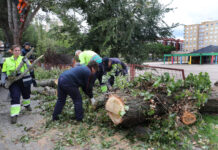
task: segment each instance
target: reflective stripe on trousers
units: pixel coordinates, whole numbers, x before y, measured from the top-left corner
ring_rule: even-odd
[[[23,99],[22,104],[24,105],[22,106],[26,106],[30,105],[30,99]]]
[[[11,105],[11,107],[10,111],[11,117],[18,115],[19,115],[21,108],[20,104],[13,104],[15,105]]]

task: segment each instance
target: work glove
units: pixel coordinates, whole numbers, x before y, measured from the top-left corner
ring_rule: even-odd
[[[37,83],[36,83],[35,79],[32,79],[33,86],[36,87],[37,87]]]
[[[108,88],[107,89],[107,85],[101,85],[101,91],[104,92],[102,93],[107,92]]]
[[[94,107],[96,104],[96,100],[93,98],[89,99],[91,100],[91,103]]]

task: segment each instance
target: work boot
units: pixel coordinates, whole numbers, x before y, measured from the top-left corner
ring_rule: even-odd
[[[27,111],[32,111],[32,109],[30,105],[26,106],[25,107]]]
[[[17,122],[17,114],[16,116],[12,116],[11,119],[11,124],[16,124]]]

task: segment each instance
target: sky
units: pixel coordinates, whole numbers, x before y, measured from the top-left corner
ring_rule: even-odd
[[[169,6],[170,8],[174,8],[176,9],[171,12],[167,13],[165,16],[165,22],[169,24],[169,25],[173,23],[178,23],[182,24],[182,25],[174,29],[173,36],[174,34],[175,38],[181,39],[185,39],[183,37],[184,29],[183,25],[198,24],[205,21],[211,21],[218,20],[218,0],[173,0],[158,0],[163,4],[170,4]]]

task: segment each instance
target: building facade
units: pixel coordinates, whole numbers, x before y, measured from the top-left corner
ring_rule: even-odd
[[[199,49],[210,45],[214,45],[217,46],[218,44],[218,20],[216,21],[212,21],[202,22],[201,24],[185,25],[184,28],[184,49],[185,51],[189,51],[191,52]]]
[[[178,39],[169,38],[166,38],[158,40],[158,42],[164,45],[168,45],[172,46],[176,48],[176,51],[182,51],[183,49],[183,42],[185,41]]]

